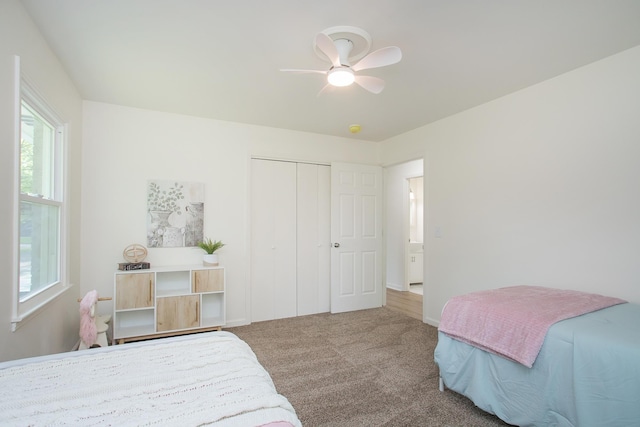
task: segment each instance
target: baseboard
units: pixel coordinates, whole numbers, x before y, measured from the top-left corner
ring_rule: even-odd
[[[392,289],[398,291],[403,291],[403,287],[399,285],[392,283],[387,283],[386,286],[387,288]]]
[[[424,319],[424,323],[428,324],[437,328],[439,325],[439,321],[428,317]]]
[[[241,319],[237,320],[227,321],[225,325],[222,327],[223,329],[241,326],[245,326],[251,324],[251,322],[245,319]]]

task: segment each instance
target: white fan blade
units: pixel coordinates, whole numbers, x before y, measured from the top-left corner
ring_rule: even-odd
[[[299,73],[297,74],[310,73],[314,73],[325,74],[326,76],[327,72],[326,71],[316,70],[295,69],[294,69],[280,69],[280,71],[286,72]]]
[[[318,92],[317,97],[319,97],[324,94],[327,93],[332,92],[335,88],[336,87],[330,84],[327,84]]]
[[[318,48],[326,55],[333,65],[333,66],[337,67],[341,65],[340,60],[339,54],[333,40],[327,35],[323,33],[318,33],[315,41]]]
[[[355,71],[385,66],[394,64],[400,61],[402,57],[401,50],[395,46],[390,46],[388,47],[382,48],[371,53],[366,56],[356,64],[350,67]]]
[[[384,80],[376,77],[370,76],[355,76],[355,82],[366,90],[375,94],[379,94],[384,88],[385,84]]]

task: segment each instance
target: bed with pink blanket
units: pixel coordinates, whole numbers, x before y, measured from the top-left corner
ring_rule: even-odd
[[[222,331],[145,341],[0,363],[0,426],[46,426],[59,425],[82,426],[195,426],[212,425],[220,427],[252,426],[271,427],[300,427],[301,423],[289,401],[277,392],[269,375],[248,345],[232,333]]]
[[[640,425],[640,306],[617,298],[576,291],[530,286],[515,286],[471,293],[452,298],[444,307],[439,328],[439,338],[434,357],[440,371],[441,390],[446,387],[470,398],[477,406],[511,424],[523,426],[619,426]]]

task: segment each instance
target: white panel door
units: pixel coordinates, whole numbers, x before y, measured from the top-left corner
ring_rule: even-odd
[[[331,242],[330,223],[330,166],[299,163],[297,167],[297,312],[298,316],[330,311],[330,253]]]
[[[340,163],[332,163],[331,180],[331,233],[333,246],[331,250],[331,312],[336,313],[378,307],[382,305],[382,168],[374,166]]]
[[[296,316],[296,163],[291,163],[253,159],[251,165],[251,313],[252,321],[259,321]]]

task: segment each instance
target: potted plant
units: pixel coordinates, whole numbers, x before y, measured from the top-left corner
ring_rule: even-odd
[[[205,238],[204,240],[198,243],[198,247],[204,250],[206,253],[203,257],[203,261],[204,265],[218,266],[218,256],[215,252],[221,248],[226,245],[221,241],[215,241],[209,238]]]

